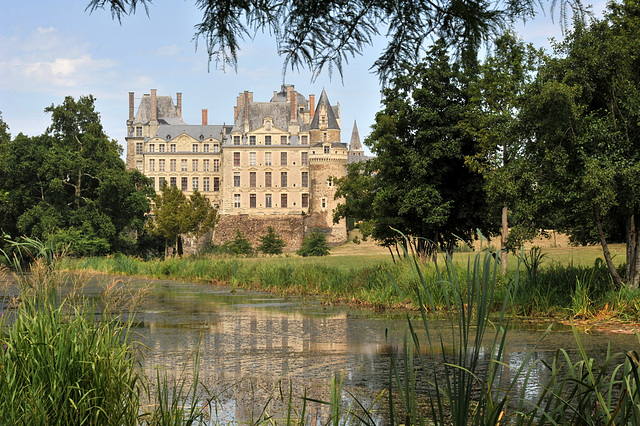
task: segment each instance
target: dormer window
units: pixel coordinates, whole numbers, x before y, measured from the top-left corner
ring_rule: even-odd
[[[324,154],[330,154],[330,146],[326,145],[328,146],[324,146]]]
[[[266,131],[271,131],[272,127],[272,118],[270,117],[265,117],[263,123]]]

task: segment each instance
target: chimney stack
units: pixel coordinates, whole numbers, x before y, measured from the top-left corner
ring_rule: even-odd
[[[151,124],[157,124],[157,89],[151,89]]]
[[[297,97],[295,92],[293,92],[291,96],[291,115],[290,120],[292,121],[296,121],[297,117]]]
[[[177,110],[178,116],[181,120],[182,118],[182,94],[181,92],[177,92],[177,98],[176,96],[177,102],[176,100],[177,106]]]
[[[134,92],[129,92],[129,121],[132,122],[133,122],[134,118]]]
[[[309,97],[309,103],[310,117],[313,118],[315,114],[315,96],[314,94],[310,94]]]
[[[208,110],[206,109],[202,109],[202,124],[203,126],[207,126],[208,124]]]

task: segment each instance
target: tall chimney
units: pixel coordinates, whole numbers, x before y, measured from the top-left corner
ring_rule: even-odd
[[[249,93],[250,92],[246,91],[244,93],[244,117],[245,123],[247,123],[249,119],[249,115],[248,106],[250,101],[249,98]]]
[[[178,116],[181,120],[182,118],[182,94],[181,92],[177,92],[176,96],[177,110]]]
[[[157,124],[157,89],[151,89],[151,120],[152,124]]]
[[[134,118],[134,92],[129,92],[129,121],[132,122],[133,122]]]
[[[208,125],[208,110],[206,109],[202,109],[202,125],[204,126]]]
[[[310,94],[309,97],[309,103],[310,117],[313,118],[315,114],[315,96],[314,94]]]
[[[293,92],[291,98],[291,115],[290,120],[292,121],[296,121],[297,117],[297,97],[295,92]]]
[[[277,102],[277,91],[273,91],[273,96],[272,100],[273,102]]]

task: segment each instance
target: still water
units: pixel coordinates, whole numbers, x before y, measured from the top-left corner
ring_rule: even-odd
[[[216,395],[213,416],[219,421],[249,422],[259,416],[268,401],[275,413],[287,402],[291,386],[294,402],[300,403],[301,396],[327,401],[330,397],[330,381],[333,376],[343,377],[345,390],[354,395],[366,406],[371,405],[389,383],[390,352],[401,350],[407,323],[406,313],[377,314],[364,310],[324,306],[313,298],[282,297],[270,294],[237,292],[211,285],[125,279],[120,284],[130,288],[148,287],[148,298],[137,317],[140,323],[137,329],[138,339],[145,347],[142,365],[148,375],[154,378],[157,370],[171,378],[191,378],[196,352],[200,357],[200,380],[210,395]],[[555,324],[552,332],[540,342],[546,324],[540,330],[532,326],[516,325],[509,331],[507,363],[514,369],[521,365],[527,353],[538,343],[532,360],[551,360],[558,348],[565,348],[577,358],[576,345],[571,328]],[[637,338],[632,334],[592,332],[581,336],[587,353],[596,359],[603,358],[610,344],[613,353],[640,349]],[[545,382],[544,369],[538,368],[526,392],[534,399],[538,390],[537,382]],[[326,421],[328,415],[326,406],[310,403],[307,410],[321,422]],[[445,343],[450,338],[447,327],[436,326]],[[92,290],[95,294],[100,289],[96,283]]]

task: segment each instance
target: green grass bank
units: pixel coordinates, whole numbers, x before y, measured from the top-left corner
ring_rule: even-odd
[[[266,257],[236,257],[204,255],[146,261],[126,256],[94,257],[78,259],[65,258],[60,260],[60,267],[69,270],[88,270],[100,273],[127,276],[225,285],[233,289],[263,291],[286,295],[319,295],[326,303],[341,303],[373,309],[417,309],[420,305],[420,296],[424,297],[412,263],[407,261],[392,262],[390,256],[379,253],[369,254],[345,254],[344,250],[338,250],[339,254],[325,257],[305,258],[294,256]],[[496,282],[496,292],[501,296],[506,290],[505,283],[518,272],[522,284],[514,294],[515,311],[519,316],[551,318],[558,320],[579,319],[595,319],[613,321],[635,321],[640,319],[640,293],[636,290],[616,290],[596,247],[567,248],[526,251],[520,256],[510,255],[507,276],[498,275]],[[468,263],[473,261],[477,253],[456,253],[453,260],[459,278],[463,279]],[[420,262],[425,281],[438,282],[438,272],[431,262]],[[444,310],[449,307],[445,296],[436,288],[433,292],[435,308]],[[618,260],[623,257],[618,252],[624,250],[622,246],[613,248]],[[443,255],[440,270],[446,269]]]

